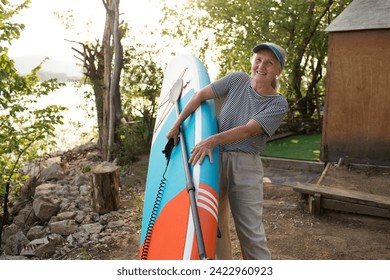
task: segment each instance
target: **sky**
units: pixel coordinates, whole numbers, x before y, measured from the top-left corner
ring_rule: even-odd
[[[20,56],[31,56],[29,55],[47,56],[53,59],[68,61],[74,61],[73,55],[76,54],[70,48],[77,46],[73,43],[68,42],[64,39],[83,42],[87,40],[102,39],[105,20],[105,10],[101,0],[32,0],[29,8],[23,10],[16,16],[12,18],[14,22],[25,24],[25,28],[21,33],[20,39],[13,41],[9,51],[9,56],[13,58]],[[151,27],[157,23],[161,13],[158,0],[121,0],[120,5],[121,19],[128,21],[131,26],[135,28],[139,28],[144,25]],[[73,29],[67,30],[64,25],[54,14],[55,11],[62,15],[73,14]],[[21,3],[23,0],[9,0],[13,4]]]
[[[12,19],[16,23],[24,23],[25,27],[18,40],[13,40],[9,50],[9,56],[14,59],[25,56],[30,56],[49,57],[50,61],[56,60],[65,61],[70,63],[79,64],[80,61],[74,57],[76,54],[72,47],[79,47],[78,43],[73,43],[68,41],[80,42],[102,40],[106,15],[102,0],[31,0],[29,8],[24,9]],[[162,0],[120,0],[120,20],[126,21],[130,26],[134,32],[139,31],[147,26],[148,30],[152,30],[159,25],[159,21],[162,16]],[[173,50],[176,54],[184,53],[191,53],[190,47],[184,47],[178,42],[173,42],[171,38],[171,48],[166,50],[167,55],[162,56],[167,64],[172,58],[171,54]],[[71,22],[72,28],[67,29],[62,21],[54,13],[64,16],[71,15],[73,20],[67,22]],[[208,61],[210,77],[215,77],[218,72],[218,67],[210,61]],[[160,43],[161,37],[155,38],[151,36],[141,36],[142,40],[153,41]],[[20,4],[24,0],[10,0],[10,4]],[[180,3],[185,0],[164,0],[173,3]]]

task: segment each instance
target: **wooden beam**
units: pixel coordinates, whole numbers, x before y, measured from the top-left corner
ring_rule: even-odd
[[[367,215],[381,217],[386,218],[390,218],[390,209],[385,209],[361,204],[357,204],[338,200],[324,198],[322,199],[321,200],[321,207],[325,209],[327,209],[346,212],[351,213]]]
[[[293,186],[294,191],[300,192],[303,195],[308,196],[308,204],[310,212],[314,215],[318,215],[321,213],[321,209],[327,209],[352,213],[389,218],[390,218],[390,197],[383,196],[350,190],[332,187],[309,184],[298,183],[296,186]]]
[[[321,195],[322,197],[327,198],[349,202],[357,204],[362,204],[370,206],[382,208],[386,209],[390,209],[390,197],[378,195],[362,192],[344,189],[326,186],[323,186],[305,183],[299,183],[295,186],[293,186],[294,191],[305,193],[313,195],[317,193]]]

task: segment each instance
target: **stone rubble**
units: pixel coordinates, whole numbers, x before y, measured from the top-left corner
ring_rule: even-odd
[[[90,143],[64,153],[60,153],[36,163],[24,167],[23,172],[33,178],[30,182],[36,182],[32,186],[27,183],[21,191],[21,198],[11,207],[9,220],[13,222],[3,228],[0,259],[62,259],[73,250],[81,250],[99,246],[108,250],[114,241],[116,233],[123,231],[129,221],[128,212],[122,209],[101,215],[94,212],[92,208],[90,180],[92,166],[100,161],[99,154],[94,143]]]

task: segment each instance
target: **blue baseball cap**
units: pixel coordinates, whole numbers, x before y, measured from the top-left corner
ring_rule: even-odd
[[[261,50],[263,49],[267,49],[272,51],[275,56],[278,60],[282,68],[284,67],[285,61],[283,54],[281,52],[274,44],[270,43],[262,43],[253,48],[253,52],[256,53]]]

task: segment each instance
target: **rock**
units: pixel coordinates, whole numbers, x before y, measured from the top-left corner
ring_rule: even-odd
[[[65,220],[61,221],[49,223],[50,228],[52,233],[56,233],[65,236],[72,234],[78,231],[79,228],[77,223],[73,220]]]
[[[83,196],[91,197],[91,187],[87,185],[80,185],[80,195]]]
[[[60,206],[42,198],[39,198],[34,200],[33,205],[33,210],[36,217],[38,217],[41,221],[46,222],[50,220],[52,216],[56,216],[60,209]]]
[[[47,159],[44,164],[47,167],[49,167],[54,164],[60,164],[61,162],[61,156],[55,156],[57,157],[52,157]]]
[[[80,186],[89,184],[90,179],[89,178],[89,177],[84,174],[77,174],[74,179],[74,183],[73,184],[77,186]]]
[[[55,162],[56,163],[54,163],[50,165],[46,168],[41,171],[41,180],[44,181],[56,181],[60,180],[63,176],[63,171],[61,165]]]
[[[20,227],[22,229],[23,229],[33,224],[34,221],[33,220],[32,207],[31,205],[27,205],[21,210],[20,210],[17,216],[13,218],[13,223]]]
[[[56,188],[56,195],[60,197],[64,197],[69,196],[70,192],[70,186],[68,185],[57,185]]]
[[[85,218],[86,220],[87,215],[86,213],[82,211],[78,211],[76,217],[74,218],[76,222],[80,224],[83,223],[84,223]],[[90,222],[85,222],[85,224],[88,223]]]
[[[95,223],[91,224],[86,224],[81,226],[82,229],[89,234],[97,234],[101,232],[104,227],[101,224]]]
[[[11,255],[19,255],[22,250],[22,248],[28,244],[30,242],[29,241],[25,235],[20,231],[13,235],[12,235],[6,240],[4,248],[5,253]]]
[[[81,197],[77,199],[77,207],[82,210],[88,211],[92,211],[92,203],[90,198],[85,197]]]
[[[65,211],[67,212],[62,212],[57,215],[56,218],[57,221],[67,220],[74,219],[76,217],[77,213],[75,212],[69,211]]]
[[[33,240],[37,239],[42,238],[45,236],[46,232],[45,233],[45,228],[42,226],[37,225],[30,228],[30,229],[27,233],[27,237],[29,240]]]
[[[59,235],[58,234],[54,234],[43,238],[33,240],[24,247],[21,252],[20,255],[25,256],[35,256],[39,258],[48,257],[50,257],[55,252],[56,248],[56,246],[64,244],[65,240]]]
[[[81,232],[77,232],[72,235],[76,242],[74,242],[80,246],[87,247],[88,247],[88,243],[89,235],[88,233],[84,231],[79,231]]]
[[[54,157],[43,159],[25,167],[25,172],[37,177],[27,181],[20,200],[15,202],[10,212],[10,220],[13,224],[4,227],[2,235],[4,254],[0,259],[27,259],[32,257],[41,259],[71,257],[74,249],[81,246],[85,248],[98,248],[108,252],[112,244],[117,242],[117,234],[130,222],[124,217],[125,211],[112,211],[102,216],[92,210],[91,180],[91,174],[87,167],[96,165],[95,159],[100,158],[99,153],[92,152],[93,146],[80,147],[81,155],[76,152],[68,153],[69,157]],[[86,155],[90,160],[85,160]]]
[[[72,234],[70,235],[66,238],[66,242],[71,246],[75,246],[76,244],[76,240]]]
[[[112,217],[113,216],[109,213],[102,215],[100,217],[99,223],[103,225],[107,225],[110,220]]]
[[[40,197],[48,198],[52,196],[52,195],[56,190],[58,185],[57,184],[49,183],[44,183],[35,188],[37,189],[35,191],[34,199],[36,199]]]
[[[15,224],[11,224],[10,226],[6,227],[3,229],[2,238],[3,241],[7,240],[9,237],[15,234],[21,230],[21,228]]]
[[[34,176],[31,177],[24,183],[20,191],[20,198],[22,201],[25,200],[30,200],[33,196],[34,198],[35,190],[36,185],[37,187],[38,182],[38,178]]]
[[[123,220],[119,220],[117,221],[110,221],[107,226],[108,228],[112,229],[120,227],[123,227],[125,223]]]

